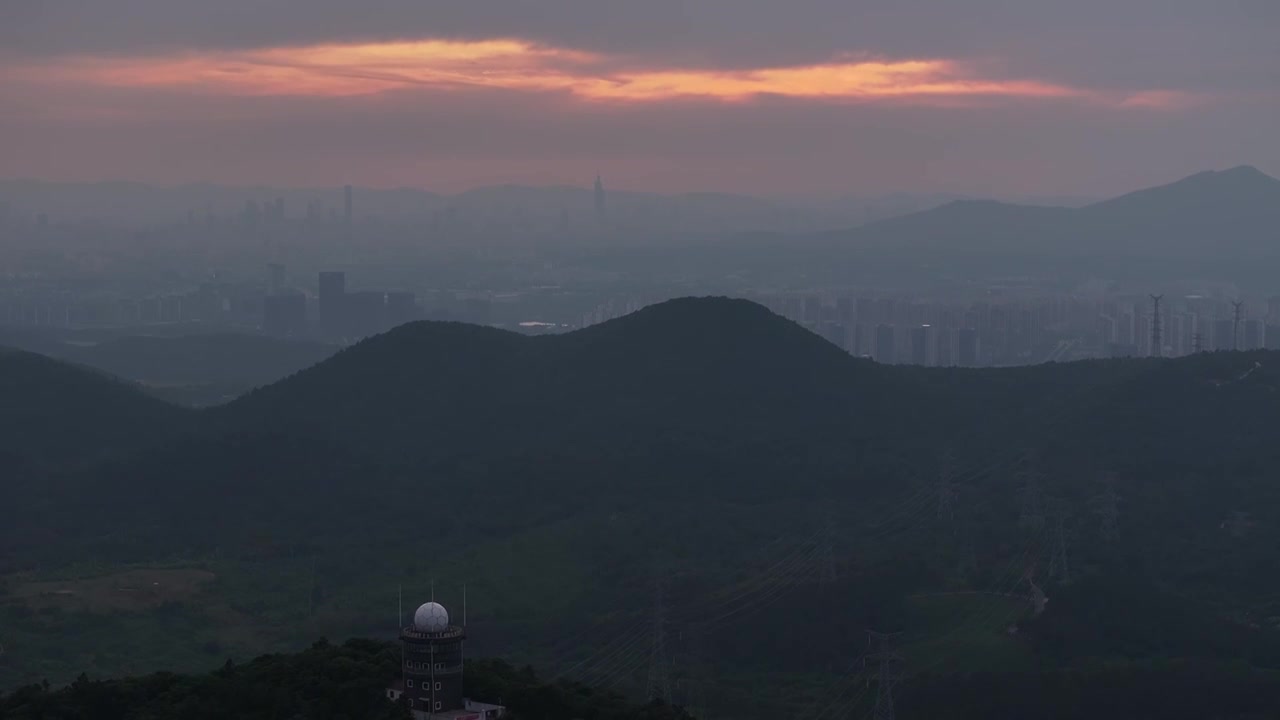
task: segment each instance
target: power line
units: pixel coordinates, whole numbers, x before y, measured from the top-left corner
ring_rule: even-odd
[[[1041,483],[1042,477],[1039,471],[1035,466],[1032,454],[1028,450],[1020,460],[1016,473],[1020,481],[1021,506],[1018,523],[1020,527],[1033,531],[1037,531],[1043,527],[1045,521],[1043,509],[1043,503]]]
[[[1109,542],[1115,540],[1118,533],[1119,505],[1121,499],[1114,486],[1114,476],[1108,474],[1104,480],[1106,484],[1104,491],[1093,499],[1096,508],[1094,512],[1099,516],[1100,522],[1099,530],[1102,540]]]
[[[1050,577],[1063,584],[1071,583],[1070,567],[1068,561],[1068,547],[1065,526],[1066,519],[1069,513],[1069,506],[1064,500],[1054,498],[1049,501],[1053,520],[1053,543],[1050,561]]]
[[[943,455],[936,488],[937,496],[937,516],[939,521],[950,523],[954,522],[954,506],[957,495],[954,479],[955,461],[953,454],[949,448]]]
[[[652,634],[646,695],[651,700],[660,699],[670,705],[671,699],[670,676],[665,643],[666,629],[665,588],[665,579],[660,572],[655,580],[655,596],[651,634]]]
[[[834,555],[834,536],[833,521],[829,512],[825,515],[819,556],[818,577],[818,585],[826,585],[836,582],[837,576]]]

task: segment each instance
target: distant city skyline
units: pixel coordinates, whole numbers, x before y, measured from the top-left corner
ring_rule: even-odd
[[[1267,0],[1034,3],[977,0],[973,3],[807,0],[786,5],[764,0],[663,0],[640,4],[482,0],[420,4],[383,0],[357,5],[329,0],[203,4],[189,0],[48,0],[0,9],[0,58],[7,75],[0,93],[0,136],[6,139],[6,174],[56,180],[316,184],[422,187],[446,193],[489,184],[574,184],[602,169],[612,190],[719,191],[764,195],[900,191],[995,196],[1014,194],[1106,196],[1210,169],[1249,164],[1280,173],[1280,147],[1272,141],[1280,100],[1274,68],[1280,65],[1280,5]]]

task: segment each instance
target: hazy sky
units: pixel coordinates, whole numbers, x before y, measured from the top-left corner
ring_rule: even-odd
[[[948,191],[976,194],[1107,194],[1174,179],[1199,170],[1249,164],[1280,174],[1280,0],[364,0],[14,0],[0,3],[0,175],[76,180],[127,179],[164,183],[204,180],[231,183],[405,185],[446,191],[499,182],[587,184],[598,169],[611,187],[665,191],[720,190],[774,194]]]

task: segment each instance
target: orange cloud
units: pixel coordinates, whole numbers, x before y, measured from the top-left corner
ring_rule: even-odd
[[[901,98],[1029,97],[1034,98],[1095,97],[1086,90],[1039,81],[981,78],[961,63],[946,59],[876,60],[842,57],[809,66],[726,70],[689,68],[628,70],[616,59],[577,50],[538,45],[513,38],[472,41],[434,40],[322,45],[183,54],[169,57],[66,58],[47,65],[10,70],[40,82],[152,88],[264,96],[353,96],[417,86],[437,88],[480,87],[515,90],[563,92],[588,101],[647,102],[684,98],[736,101],[764,95],[848,101]],[[1138,93],[1123,101],[1124,105],[1161,106],[1160,95]]]
[[[1125,108],[1143,108],[1161,110],[1183,109],[1200,103],[1204,99],[1194,94],[1178,91],[1158,90],[1151,90],[1133,93],[1120,100],[1119,105]]]

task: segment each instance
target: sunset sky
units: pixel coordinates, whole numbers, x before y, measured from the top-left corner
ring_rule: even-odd
[[[0,6],[0,176],[71,180],[409,186],[445,191],[504,182],[586,184],[599,170],[612,187],[663,191],[718,190],[780,195],[939,191],[992,195],[1031,194],[1101,195],[1170,180],[1200,170],[1250,163],[1280,173],[1280,3],[1275,0],[649,0],[219,0],[41,0]]]

